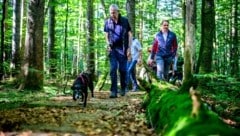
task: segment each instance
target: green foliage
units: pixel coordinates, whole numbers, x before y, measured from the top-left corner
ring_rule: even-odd
[[[29,91],[19,91],[21,92],[14,90],[8,90],[10,91],[5,91],[0,93],[0,110],[4,110],[9,109],[17,108],[31,102],[31,101],[36,100],[37,100],[37,99],[39,95],[39,94]]]
[[[18,91],[17,89],[13,88],[13,85],[9,84],[4,84],[4,88],[6,88],[2,91],[0,91],[0,110],[4,110],[18,108],[18,107],[27,106],[27,107],[35,105],[36,106],[36,102],[39,103],[43,103],[47,103],[48,99],[55,96],[59,95],[63,95],[63,92],[60,92],[59,88],[55,86],[46,86],[45,85],[44,90],[40,91],[30,90],[24,90]],[[40,104],[41,105],[43,104]]]

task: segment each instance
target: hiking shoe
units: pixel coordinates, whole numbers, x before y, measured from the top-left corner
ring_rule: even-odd
[[[137,86],[133,87],[132,93],[133,92],[139,91],[138,90],[138,86]]]
[[[132,92],[137,92],[139,90],[137,89],[133,89]]]
[[[123,96],[125,96],[126,92],[126,89],[124,89],[120,91],[120,95]]]
[[[117,98],[117,95],[116,94],[112,94],[108,97],[111,98]]]

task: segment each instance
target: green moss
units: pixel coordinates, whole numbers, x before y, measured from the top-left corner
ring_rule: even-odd
[[[185,116],[187,117],[182,118],[178,121],[175,124],[171,130],[168,134],[165,135],[169,136],[183,136],[192,135],[197,136],[216,135],[226,136],[233,135],[239,135],[239,132],[236,131],[222,123],[217,117],[212,114],[208,114],[208,118],[199,120],[189,117]]]
[[[189,93],[186,91],[181,92],[178,90],[173,91],[173,89],[166,84],[156,85],[153,85],[148,97],[147,98],[145,103],[146,109],[146,113],[148,122],[155,130],[155,131],[161,135],[174,136],[183,136],[192,135],[196,136],[209,135],[239,135],[239,132],[235,131],[236,130],[230,128],[220,120],[218,116],[214,112],[210,111],[203,107],[201,108],[197,117],[192,117],[191,113],[192,111],[192,101]]]
[[[148,111],[147,109],[148,113],[147,115],[150,116],[150,115],[152,116],[147,118],[150,120],[151,118],[153,126],[156,130],[158,132],[159,132],[163,129],[165,129],[165,131],[167,131],[174,125],[175,121],[179,119],[180,117],[190,115],[191,109],[191,102],[188,94],[179,94],[179,93],[175,91],[171,91],[167,90],[161,91],[158,90],[158,92],[152,91],[153,92],[151,101],[149,104]]]

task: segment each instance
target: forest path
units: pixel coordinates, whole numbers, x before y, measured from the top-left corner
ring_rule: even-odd
[[[5,133],[0,132],[0,136],[5,135],[11,136],[16,135],[22,136],[26,135],[41,136],[63,135],[94,136],[140,136],[152,136],[156,135],[153,130],[148,128],[146,124],[145,114],[143,109],[141,107],[142,100],[145,92],[140,91],[138,92],[129,92],[123,97],[114,98],[114,99],[109,98],[109,92],[100,92],[95,92],[95,97],[93,98],[90,97],[87,102],[87,107],[83,109],[82,105],[72,100],[71,96],[58,96],[46,101],[44,106],[36,101],[29,105],[29,104],[24,107],[24,105],[20,108],[14,109],[0,113],[5,117],[0,123],[5,123],[5,127],[12,127],[13,132]],[[10,128],[4,128],[7,130]]]

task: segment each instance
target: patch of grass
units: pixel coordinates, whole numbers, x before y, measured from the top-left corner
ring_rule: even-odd
[[[28,107],[43,106],[48,104],[48,100],[53,97],[60,95],[64,95],[65,94],[61,91],[59,91],[60,88],[55,87],[57,86],[45,86],[43,90],[39,91],[31,90],[25,90],[19,91],[11,86],[5,85],[8,86],[3,89],[5,90],[0,91],[0,110],[4,110],[16,108],[21,107],[21,106]],[[66,95],[71,95],[71,90],[67,90],[68,94]]]

